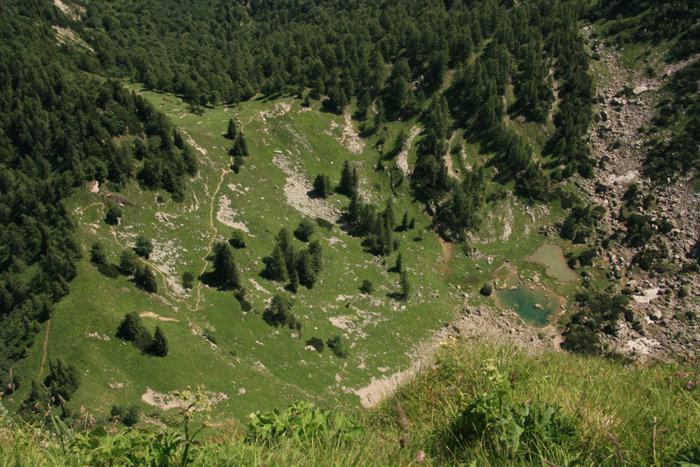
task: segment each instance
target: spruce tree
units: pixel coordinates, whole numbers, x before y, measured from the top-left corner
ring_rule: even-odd
[[[138,258],[136,254],[132,249],[126,249],[121,252],[119,266],[123,274],[129,276],[134,275],[139,264]]]
[[[320,272],[323,266],[323,258],[322,249],[321,245],[317,239],[309,244],[309,252],[311,256],[313,270],[316,275]]]
[[[161,329],[157,325],[156,327],[150,353],[156,356],[165,357],[168,353],[168,343]]]
[[[282,252],[286,254],[291,244],[291,237],[288,230],[286,228],[282,228],[279,232],[275,239],[277,244],[281,248]]]
[[[152,269],[148,265],[144,265],[138,267],[134,277],[134,280],[139,287],[148,292],[153,293],[157,292],[157,282],[156,277]]]
[[[299,285],[299,279],[298,274],[296,269],[293,269],[290,273],[290,281],[287,287],[288,290],[293,293],[297,293]]]
[[[307,219],[303,219],[299,224],[297,228],[294,232],[294,234],[297,238],[303,242],[308,242],[315,232],[315,228],[314,223]]]
[[[137,312],[131,312],[126,314],[124,318],[120,324],[117,331],[117,337],[126,340],[130,341],[134,341],[138,335],[143,325],[139,316]]]
[[[346,195],[351,197],[354,193],[353,186],[354,186],[352,173],[349,162],[346,158],[344,163],[341,175],[340,183],[338,188],[339,192]]]
[[[231,140],[235,140],[238,133],[236,125],[233,119],[229,119],[228,126],[226,134],[226,138]]]
[[[408,280],[406,271],[404,269],[401,273],[400,281],[401,291],[401,296],[402,300],[407,300],[410,294],[410,284]]]
[[[371,98],[368,92],[366,90],[362,95],[358,102],[357,107],[357,118],[360,120],[366,120],[369,111],[371,106]]]
[[[214,265],[215,271],[215,275],[221,287],[227,289],[236,289],[240,288],[240,279],[231,248],[227,243],[221,242],[216,245],[214,249],[215,253]]]
[[[319,174],[315,179],[313,184],[314,188],[314,193],[318,196],[322,198],[326,198],[331,193],[331,189],[330,180],[328,176],[324,174]]]
[[[362,209],[362,203],[357,192],[356,192],[351,195],[350,203],[348,209],[348,214],[351,222],[355,224],[359,223],[361,218],[360,213]]]
[[[262,275],[271,280],[282,282],[287,280],[288,275],[285,258],[281,248],[279,244],[275,244],[272,254],[268,257],[264,258],[263,261],[266,265]]]
[[[49,366],[50,370],[49,374],[44,381],[44,385],[48,390],[52,398],[54,405],[59,405],[61,399],[66,401],[70,400],[72,395],[78,388],[80,384],[80,374],[75,366],[71,364],[66,364],[60,356],[55,362],[49,361]]]
[[[312,288],[316,280],[316,275],[313,266],[311,257],[308,250],[303,250],[300,254],[296,265],[296,269],[298,273],[299,277],[299,282],[303,285],[310,289]]]
[[[90,261],[96,264],[106,264],[106,257],[102,246],[100,242],[95,242],[92,246],[90,252]]]
[[[134,250],[136,254],[146,259],[148,259],[153,249],[152,243],[150,239],[142,235],[139,235],[136,240]]]
[[[402,255],[400,251],[396,259],[396,262],[394,268],[395,271],[399,273],[401,273],[403,272],[403,268]]]
[[[395,217],[393,208],[393,204],[391,198],[386,203],[385,210],[383,214],[383,219],[386,226],[389,230],[393,230],[395,226]]]

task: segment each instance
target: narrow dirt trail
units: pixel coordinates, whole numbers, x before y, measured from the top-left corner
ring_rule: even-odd
[[[46,359],[47,354],[47,350],[50,332],[51,317],[48,317],[47,324],[43,346],[43,350],[41,362],[40,367],[37,378],[39,381],[42,378]]]
[[[217,186],[210,199],[209,214],[209,226],[212,231],[212,234],[209,241],[206,253],[200,258],[204,263],[200,272],[200,276],[205,272],[208,265],[207,257],[211,254],[214,241],[218,235],[219,232],[214,223],[214,208],[217,196],[223,182],[225,175],[229,172],[230,168],[223,168]],[[200,280],[197,285],[197,299],[193,311],[198,311],[200,307],[202,282]]]
[[[219,231],[214,222],[214,211],[216,200],[226,174],[231,171],[230,166],[233,162],[233,158],[229,156],[229,167],[224,167],[221,172],[219,180],[217,185],[209,200],[209,228],[213,231],[209,241],[206,252],[201,258],[203,264],[199,274],[201,276],[205,272],[208,265],[207,257],[211,254],[214,242],[218,235]],[[194,308],[189,308],[193,311],[198,311],[201,303],[201,294],[202,284],[200,280],[197,285],[197,297]],[[254,113],[248,120],[241,125],[240,132],[244,134],[244,128],[260,113]]]

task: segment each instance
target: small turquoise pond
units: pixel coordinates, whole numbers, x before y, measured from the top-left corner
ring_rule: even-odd
[[[538,289],[531,290],[521,283],[516,289],[504,289],[495,291],[496,297],[501,306],[515,311],[525,322],[536,327],[543,327],[548,325],[550,320],[559,310],[559,301],[554,293]]]

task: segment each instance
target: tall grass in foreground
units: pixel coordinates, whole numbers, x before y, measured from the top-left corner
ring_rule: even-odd
[[[187,440],[182,433],[172,430],[151,431],[111,427],[78,432],[59,423],[51,430],[12,421],[4,414],[0,431],[0,465],[341,465],[536,465],[689,465],[700,462],[700,391],[696,387],[700,375],[696,361],[670,364],[628,365],[599,358],[547,352],[534,353],[477,342],[461,342],[441,352],[434,367],[421,373],[375,410],[340,412],[317,408],[307,403],[298,403],[283,411],[259,412],[249,417],[246,433],[222,433],[207,441]]]

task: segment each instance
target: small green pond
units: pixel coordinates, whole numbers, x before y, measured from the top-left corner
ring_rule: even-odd
[[[555,279],[565,282],[569,282],[578,280],[578,276],[576,272],[570,269],[559,246],[551,244],[543,244],[532,254],[523,258],[524,261],[537,263],[545,266],[547,275]]]
[[[531,289],[520,283],[515,289],[502,289],[495,292],[497,301],[501,306],[515,311],[525,322],[536,327],[544,327],[548,325],[551,319],[559,311],[560,305],[556,294],[540,289]]]

